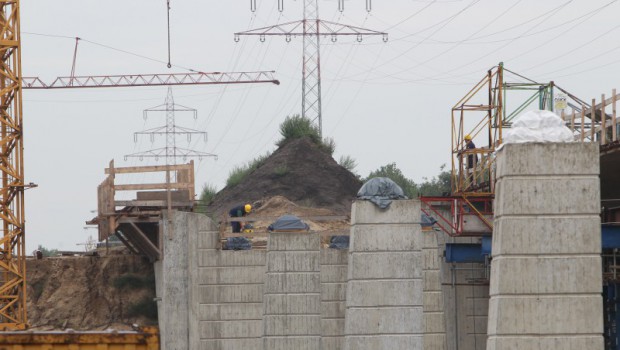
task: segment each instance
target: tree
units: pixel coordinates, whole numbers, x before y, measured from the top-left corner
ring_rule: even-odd
[[[417,191],[418,193],[417,185],[411,180],[404,176],[401,170],[397,167],[395,163],[390,163],[374,171],[369,174],[365,181],[375,177],[385,177],[389,178],[393,181],[400,186],[403,191],[408,198],[413,198],[417,197]]]
[[[425,181],[421,183],[418,187],[420,196],[440,196],[448,194],[448,196],[451,192],[451,172],[445,170],[446,165],[445,164],[440,167],[440,174],[430,180],[424,178]]]
[[[37,250],[41,251],[43,255],[43,257],[47,257],[56,256],[58,255],[58,249],[48,249],[42,246],[43,245],[38,245],[38,246]]]
[[[390,163],[370,173],[368,177],[363,181],[367,181],[371,178],[376,177],[385,177],[389,178],[402,188],[405,194],[409,198],[416,198],[420,196],[442,196],[451,193],[451,172],[445,170],[445,164],[441,166],[439,175],[430,179],[424,178],[424,181],[418,184],[405,176],[395,163]]]

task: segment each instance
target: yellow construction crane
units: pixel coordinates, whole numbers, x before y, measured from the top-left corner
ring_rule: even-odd
[[[24,233],[24,190],[23,135],[21,73],[19,0],[0,0],[0,137],[0,169],[2,176],[2,187],[0,191],[0,217],[2,221],[2,237],[0,243],[0,329],[25,329],[27,325],[26,304],[25,248]]]

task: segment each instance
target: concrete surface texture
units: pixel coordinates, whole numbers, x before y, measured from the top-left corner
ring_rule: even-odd
[[[423,337],[425,330],[423,312],[423,278],[422,239],[420,221],[420,202],[416,200],[393,201],[388,209],[382,210],[369,201],[355,201],[352,210],[352,224],[349,253],[348,277],[346,299],[345,330],[345,349],[350,350],[411,349],[424,350]]]
[[[444,316],[446,323],[446,341],[447,350],[486,350],[489,295],[489,268],[482,263],[469,263],[451,264],[440,258],[441,285],[443,294],[444,310]],[[446,243],[469,244],[480,244],[480,237],[452,237],[440,230],[437,234],[438,249],[440,254],[444,252]],[[440,210],[441,215],[446,218],[452,218],[452,213],[449,206]]]
[[[320,236],[312,233],[270,233],[268,243],[267,266],[263,304],[264,349],[282,350],[293,349],[308,350],[321,348],[321,296],[320,251]]]
[[[156,278],[162,349],[194,350],[273,349],[317,349],[328,350],[351,349],[445,349],[444,303],[440,283],[440,253],[434,232],[423,234],[420,225],[420,202],[407,200],[393,202],[389,210],[379,210],[370,202],[358,202],[354,204],[352,237],[350,250],[320,249],[320,235],[309,233],[271,233],[266,250],[228,251],[219,249],[219,233],[216,226],[208,217],[200,214],[175,212],[170,223],[163,221],[164,259],[156,264]]]
[[[553,348],[560,349],[603,349],[602,281],[599,208],[600,204],[598,144],[565,143],[561,144],[507,144],[497,153],[497,177],[489,310],[487,349],[523,349],[540,350]]]
[[[425,349],[445,350],[447,345],[446,342],[446,326],[444,314],[444,297],[441,286],[441,254],[438,248],[437,233],[433,230],[428,231],[422,231],[423,281],[423,312],[425,329],[423,341]]]
[[[344,348],[345,310],[346,308],[346,293],[348,262],[348,250],[325,249],[321,249],[320,255],[321,271],[321,332],[322,350],[338,350]]]

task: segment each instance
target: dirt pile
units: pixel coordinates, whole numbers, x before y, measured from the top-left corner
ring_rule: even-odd
[[[294,215],[302,218],[324,216],[330,216],[337,215],[332,210],[321,208],[314,208],[301,206],[294,203],[282,196],[276,196],[263,201],[256,201],[256,209],[247,217],[279,217],[286,214]],[[323,232],[328,231],[336,231],[349,230],[349,219],[324,221],[317,221],[310,219],[303,219],[303,221],[309,225],[311,231]],[[257,221],[253,223],[256,231],[265,231],[270,224],[274,221]]]
[[[40,330],[62,329],[69,328],[77,330],[100,330],[111,328],[118,330],[131,329],[131,324],[148,325],[157,323],[154,278],[153,265],[139,257],[127,255],[111,255],[102,257],[56,257],[27,261],[27,304],[28,318],[32,328]]]
[[[330,155],[321,150],[308,137],[288,142],[275,151],[263,164],[235,186],[225,188],[216,195],[212,203],[208,206],[207,211],[217,216],[226,214],[229,209],[238,204],[245,202],[258,203],[274,196],[282,196],[298,205],[306,207],[327,209],[337,215],[349,215],[352,202],[362,184],[358,178],[346,169],[338,164]]]

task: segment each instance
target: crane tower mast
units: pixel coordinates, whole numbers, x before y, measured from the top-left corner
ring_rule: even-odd
[[[2,175],[2,187],[0,191],[0,215],[2,232],[0,236],[0,329],[25,329],[27,324],[25,291],[26,287],[24,229],[24,178],[21,68],[21,55],[19,0],[0,0],[0,148],[0,171]]]

